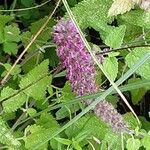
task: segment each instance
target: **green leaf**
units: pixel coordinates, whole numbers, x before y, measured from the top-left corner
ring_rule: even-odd
[[[69,145],[73,142],[69,140],[70,139],[58,138],[53,138],[56,140],[61,143],[65,145]]]
[[[146,134],[142,140],[142,145],[147,149],[145,150],[150,150],[150,134]]]
[[[111,148],[109,149],[116,150],[120,150],[121,148],[121,135],[120,134],[116,134],[111,132],[108,132],[105,136],[103,140],[104,143],[104,141],[108,143],[106,144]]]
[[[51,20],[43,31],[37,38],[34,42],[29,49],[29,52],[34,51],[45,44],[51,37],[51,29],[54,24],[54,22],[55,21]],[[37,33],[40,28],[45,22],[47,20],[47,16],[31,24],[30,29],[30,31],[24,32],[22,35],[22,41],[24,45],[25,48],[29,43],[31,40],[34,34],[35,35]]]
[[[20,65],[16,65],[10,74],[13,75],[17,75],[21,72]],[[4,77],[8,71],[9,71],[12,66],[10,64],[6,63],[2,65],[5,67],[6,71],[5,70],[1,76]]]
[[[12,16],[0,15],[0,43],[3,43],[4,39],[4,28],[5,24],[12,20],[14,18]]]
[[[91,115],[87,115],[81,118],[75,123],[66,129],[65,132],[69,138],[77,137],[75,136],[79,134],[79,133],[84,131],[88,132],[90,136],[94,136],[100,140],[104,138],[107,133],[111,131],[111,128],[106,125],[101,119],[96,117],[97,116]]]
[[[39,52],[37,52],[35,56],[34,56],[30,59],[28,58],[30,58],[32,54],[30,53],[29,53],[25,55],[25,59],[27,60],[25,64],[22,65],[23,72],[26,73],[27,73],[33,69],[33,68],[37,66],[37,59],[39,63],[41,63],[43,59],[43,54]]]
[[[30,87],[23,91],[24,93],[33,98],[36,100],[41,100],[45,98],[46,91],[48,84],[49,86],[50,81],[50,77],[48,75],[48,64],[49,64],[48,60],[46,60],[44,61],[32,70],[21,79],[20,84],[19,83],[20,88],[23,88],[36,81],[37,81],[36,83],[30,86]],[[43,76],[43,79],[40,80],[40,78],[42,78]]]
[[[46,134],[50,134],[50,130],[47,129],[47,130],[43,128],[42,127],[35,124],[30,126],[29,125],[26,129],[27,134],[29,131],[30,135],[28,135],[28,136],[24,138],[25,146],[26,149],[33,149],[35,144],[42,142],[42,140],[48,135]],[[46,141],[46,143],[39,147],[38,150],[43,150],[47,149],[47,147],[48,143]]]
[[[124,119],[128,124],[129,128],[133,129],[133,130],[137,127],[139,127],[140,129],[141,125],[141,124],[138,123],[136,119],[133,115],[132,113],[125,113],[127,114],[123,115]]]
[[[58,128],[59,126],[58,122],[56,120],[51,114],[47,113],[42,113],[40,117],[41,118],[37,120],[37,125],[39,125],[45,128]]]
[[[106,36],[105,40],[105,44],[110,47],[115,49],[116,48],[120,48],[123,42],[123,39],[125,35],[126,27],[125,25],[120,25],[122,26],[116,27],[110,31],[110,33]]]
[[[3,104],[3,111],[7,113],[10,113],[15,111],[22,106],[27,99],[27,96],[23,93],[21,92],[15,96],[12,96],[14,97],[8,99],[8,100],[3,101],[2,106]],[[1,94],[0,101],[1,101],[6,98],[9,97],[9,96],[14,94],[17,93],[17,90],[13,90],[12,88],[6,87],[7,88],[3,88],[2,92],[1,90]]]
[[[138,104],[139,100],[140,101],[147,91],[145,88],[138,88],[140,89],[131,90],[130,93],[131,91],[132,101],[134,105]],[[129,83],[134,83],[139,81],[143,81],[139,78],[131,78],[133,79],[129,79],[128,82]]]
[[[125,43],[128,43],[129,41],[129,43],[135,40],[135,38],[140,36],[142,33],[142,28],[138,26],[131,24],[120,19],[118,19],[118,25],[125,25],[126,26],[126,30],[124,40]],[[137,44],[140,44],[140,40],[139,43]],[[143,42],[142,40],[141,42]]]
[[[11,148],[15,147],[13,148],[17,147],[15,148],[19,147],[21,143],[16,139],[15,138],[12,133],[11,133],[9,128],[8,127],[6,123],[3,119],[4,118],[0,117],[0,142],[7,145],[13,147]]]
[[[18,27],[14,26],[13,26],[9,25],[11,26],[7,26],[4,28],[3,35],[3,39],[2,44],[3,42],[3,48],[4,52],[10,54],[15,54],[13,55],[17,54],[18,49],[17,44],[18,41],[19,43],[20,39],[20,31]]]
[[[13,55],[17,54],[18,49],[17,44],[18,43],[10,42],[5,42],[3,45],[3,49],[5,52],[6,53],[10,54],[8,55],[15,54]]]
[[[0,27],[6,26],[4,25],[9,22],[14,18],[10,15],[9,16],[7,15],[8,16],[4,15],[0,15]]]
[[[21,4],[22,4],[26,7],[30,7],[34,5],[34,0],[27,1],[21,0]]]
[[[127,145],[126,146],[127,150],[139,150],[139,149],[141,145],[140,140],[138,139],[131,138],[127,140]]]
[[[72,144],[73,146],[76,150],[82,150],[82,148],[79,144],[79,143],[75,141],[74,140]]]
[[[114,1],[111,7],[108,12],[108,16],[115,16],[119,14],[123,14],[127,12],[128,11],[129,11],[133,8],[135,3],[131,0],[114,0]]]
[[[150,122],[148,120],[147,121],[145,117],[141,116],[139,116],[140,121],[142,125],[142,127],[140,127],[148,132],[150,129]]]
[[[121,18],[121,19],[130,24],[135,25],[141,27],[143,27],[149,29],[150,27],[150,13],[146,12],[142,10],[133,10],[135,11],[131,11],[119,17]]]
[[[117,57],[109,57],[105,58],[103,65],[103,68],[108,75],[111,80],[114,81],[116,79],[118,72],[118,62],[116,58]]]
[[[75,105],[64,106],[61,108],[56,112],[56,116],[57,120],[59,120],[69,116],[70,114],[71,112],[71,114],[74,113],[80,109],[79,104],[73,104]],[[75,98],[75,95],[72,91],[72,90],[71,86],[69,82],[66,82],[65,85],[62,90],[62,97],[59,99],[63,102],[66,102],[74,99],[72,98]]]
[[[20,34],[19,36],[20,32],[20,31],[18,27],[14,26],[9,25],[11,26],[6,26],[4,29],[4,33],[5,41],[10,42],[19,42],[20,40]]]
[[[27,114],[29,114],[29,116],[34,116],[36,113],[37,112],[36,109],[32,108],[28,108],[27,110]]]
[[[140,60],[140,58],[150,51],[150,49],[148,48],[136,48],[134,49],[127,55],[125,59],[126,61],[126,63],[129,67],[130,68]],[[148,61],[142,65],[136,72],[138,74],[145,78],[145,79],[150,80],[150,75],[149,77],[150,71],[150,61]]]
[[[91,24],[92,22],[92,25],[99,22],[100,24],[104,24],[104,22],[106,26],[107,24],[107,22],[111,22],[113,20],[107,16],[108,10],[110,8],[112,1],[110,0],[84,0],[80,2],[76,5],[75,6],[72,10],[74,15],[78,22],[82,29],[83,28],[92,27]]]
[[[26,130],[27,134],[28,132],[32,134],[30,134],[24,139],[25,143],[25,147],[28,149],[33,149],[37,144],[42,143],[46,138],[47,140],[47,137],[55,132],[59,127],[58,123],[57,122],[54,117],[50,114],[46,113],[42,113],[41,117],[40,118],[37,122],[38,123],[27,127]],[[40,150],[47,149],[47,144],[49,143],[46,143],[40,147]]]
[[[56,49],[54,48],[47,48],[45,51],[44,55],[46,59],[49,59],[49,63],[51,67],[56,67],[58,65],[59,61],[59,59],[56,53]]]

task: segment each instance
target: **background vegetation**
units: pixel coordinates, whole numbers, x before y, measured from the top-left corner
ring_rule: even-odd
[[[132,150],[150,150],[150,103],[149,99],[150,95],[150,60],[149,62],[150,54],[150,22],[149,3],[145,5],[145,0],[81,0],[64,0],[60,1],[52,0],[45,1],[45,0],[5,0],[0,2],[0,77],[1,81],[0,94],[0,149],[21,150],[30,150],[34,149],[43,150],[51,149],[58,150],[83,150],[108,150],[106,149],[119,150],[123,149]],[[62,17],[71,19],[78,30],[88,52],[92,55],[92,49],[97,48],[99,53],[103,58],[103,63],[96,60],[94,54],[92,57],[95,61],[97,73],[96,81],[100,88],[98,92],[80,97],[75,95],[72,89],[70,82],[66,77],[66,71],[62,66],[60,60],[57,55],[57,46],[53,40],[53,28]],[[118,133],[113,131],[111,126],[95,115],[92,110],[95,105],[103,99],[105,99],[114,106],[114,107],[122,116],[131,132],[129,133]],[[82,102],[92,98],[94,100],[88,107]]]

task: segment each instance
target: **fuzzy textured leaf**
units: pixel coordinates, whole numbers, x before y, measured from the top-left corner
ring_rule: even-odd
[[[131,0],[114,0],[114,1],[110,9],[109,8],[108,16],[115,16],[119,14],[124,14],[126,12],[131,10],[134,6],[134,2]]]
[[[25,147],[28,149],[33,149],[37,144],[42,143],[42,142],[59,128],[59,126],[57,122],[53,117],[52,115],[45,113],[43,113],[40,118],[37,122],[38,123],[27,127],[26,130],[26,131],[32,133],[29,135],[24,139],[25,143]],[[39,150],[42,150],[47,147],[47,143],[46,143],[40,147],[39,146]]]
[[[13,148],[17,147],[16,148],[20,146],[21,143],[16,139],[15,138],[12,133],[11,134],[9,127],[8,129],[6,122],[2,119],[4,118],[0,117],[0,142],[9,146],[12,146],[12,148],[15,147]]]
[[[131,24],[134,25],[141,27],[143,27],[149,29],[150,29],[150,13],[146,12],[142,10],[133,10],[135,11],[131,11],[119,17],[126,22]]]
[[[127,140],[127,147],[126,145],[127,149],[128,150],[139,150],[141,143],[140,145],[140,140],[138,139],[131,138]]]
[[[3,111],[7,113],[10,113],[15,111],[22,106],[27,99],[27,97],[24,93],[20,92],[20,93],[13,97],[8,99],[9,100],[6,100],[2,103],[3,107]],[[1,93],[0,101],[10,96],[11,95],[12,95],[18,91],[16,90],[11,89],[13,88],[7,87],[3,89]]]
[[[142,140],[142,145],[147,149],[145,150],[150,150],[150,131],[149,134],[145,135],[145,136]]]
[[[136,48],[130,52],[126,57],[126,59],[125,57],[126,63],[129,67],[130,68],[135,64],[139,61],[138,60],[148,52],[150,51],[150,49],[148,48]],[[148,80],[150,80],[150,75],[149,77],[150,71],[150,61],[148,61],[144,63],[136,72],[137,73],[143,77]]]
[[[36,100],[40,100],[45,98],[46,91],[48,84],[49,86],[50,81],[50,77],[48,75],[48,64],[49,64],[48,60],[46,60],[44,61],[28,73],[21,79],[20,84],[19,83],[20,88],[23,88],[34,82],[36,82],[36,83],[32,85],[28,88],[25,91],[24,89],[24,93],[33,98]],[[43,76],[43,79],[40,80],[40,78],[42,78]]]
[[[134,105],[138,104],[138,103],[142,98],[145,94],[147,90],[144,88],[138,88],[140,89],[131,90],[130,93],[131,91],[132,101]],[[127,82],[130,83],[134,83],[142,80],[139,78],[137,78],[133,79],[135,78],[131,79]]]
[[[82,131],[88,131],[92,137],[93,136],[94,136],[98,138],[98,139],[102,139],[106,136],[104,135],[111,131],[111,130],[101,119],[96,117],[93,115],[88,115],[86,116],[81,118],[73,125],[66,129],[66,131],[65,131],[68,137],[70,138],[74,137],[79,133]]]
[[[91,26],[90,23],[91,18],[94,22],[105,23],[107,26],[107,22],[111,22],[113,20],[107,16],[108,9],[110,8],[112,1],[110,0],[83,0],[83,1],[79,3],[72,9],[73,13],[79,24],[82,28],[86,28]]]
[[[116,27],[113,29],[111,31],[108,35],[107,37],[106,35],[105,44],[109,46],[111,46],[109,47],[116,49],[114,48],[118,48],[122,45],[124,36],[125,36],[126,26],[124,25],[120,25],[122,26]]]
[[[117,57],[107,57],[104,61],[103,65],[103,69],[105,70],[112,81],[114,81],[116,79],[118,71],[118,62],[116,58]]]

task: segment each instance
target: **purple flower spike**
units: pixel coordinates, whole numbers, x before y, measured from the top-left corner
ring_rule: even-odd
[[[97,87],[95,81],[95,76],[96,72],[94,67],[94,63],[90,55],[87,51],[74,25],[71,20],[64,21],[66,20],[63,19],[62,18],[54,28],[54,34],[53,32],[54,41],[57,45],[57,53],[62,63],[64,68],[66,68],[67,73],[67,77],[71,83],[72,88],[75,93],[79,96],[80,96],[92,93],[97,91]]]
[[[95,114],[97,114],[97,116],[102,118],[102,120],[106,122],[110,125],[111,125],[114,131],[119,132],[124,132],[126,131],[127,133],[128,129],[126,123],[124,122],[122,117],[113,106],[114,105],[112,105],[105,100],[103,100],[99,102],[94,109]]]
[[[57,54],[59,57],[61,61],[64,68],[66,68],[67,76],[67,77],[71,83],[72,88],[74,93],[75,92],[77,96],[81,96],[93,93],[98,91],[98,88],[96,84],[95,78],[96,72],[95,68],[94,63],[91,56],[85,47],[84,44],[73,23],[71,20],[67,20],[61,19],[56,25],[54,28],[53,35],[54,42],[56,43],[57,47]],[[111,125],[114,130],[114,131],[121,132],[126,131],[127,127],[125,123],[124,123],[121,115],[115,110],[111,104],[104,100],[100,102],[99,102],[93,110],[97,116],[102,118],[103,120],[104,121],[110,125]],[[101,61],[103,59],[102,56],[98,56],[100,57],[96,57]],[[88,104],[92,103],[90,99],[87,103]]]

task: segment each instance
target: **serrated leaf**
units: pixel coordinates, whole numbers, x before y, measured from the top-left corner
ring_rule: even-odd
[[[46,113],[42,113],[40,117],[41,118],[37,120],[37,125],[43,126],[45,128],[58,128],[59,126],[59,125],[55,118],[50,114]]]
[[[74,113],[80,109],[79,104],[73,104],[75,105],[64,106],[61,108],[56,112],[56,116],[57,120],[59,120],[69,116],[70,114]],[[75,98],[75,95],[72,91],[72,90],[71,86],[69,82],[66,82],[65,85],[62,90],[62,97],[60,98],[62,102],[66,102],[74,99],[72,98]]]
[[[48,60],[46,60],[44,61],[28,73],[21,79],[20,84],[19,83],[20,88],[23,88],[34,82],[36,82],[36,83],[30,86],[30,87],[23,91],[24,93],[33,98],[36,100],[40,100],[45,98],[46,91],[48,84],[49,86],[50,81],[50,77],[48,75],[48,64],[49,64]],[[39,79],[43,77],[43,79],[39,80]],[[45,78],[44,76],[45,74]]]
[[[109,144],[110,149],[115,150],[120,150],[121,148],[121,135],[113,133],[109,132],[111,133],[108,132],[105,136],[103,140],[103,141],[107,142],[108,146]]]
[[[140,128],[141,126],[142,125],[138,123],[136,119],[133,115],[132,113],[125,113],[127,114],[123,115],[124,120],[126,121],[129,127],[130,128],[134,130],[137,126],[138,127]]]
[[[141,116],[139,116],[140,121],[142,125],[142,127],[140,127],[148,132],[149,130],[150,132],[150,122],[148,120],[147,121],[145,117]]]
[[[100,140],[103,139],[108,132],[111,132],[111,128],[106,125],[101,119],[96,117],[97,116],[92,115],[88,115],[86,116],[85,116],[81,118],[75,123],[66,129],[65,132],[69,138],[73,138],[74,137],[82,131],[86,131],[86,132],[90,133],[90,136],[94,136]]]
[[[5,24],[12,20],[13,18],[13,17],[9,15],[9,16],[4,15],[0,15],[0,43],[3,43],[4,39],[4,28]]]
[[[65,145],[70,145],[71,143],[72,142],[68,139],[60,138],[53,138],[56,140],[61,143]]]
[[[109,57],[105,58],[103,65],[103,68],[108,75],[111,80],[114,81],[116,79],[118,72],[118,62],[116,58],[117,57]]]
[[[131,90],[130,93],[131,91],[132,102],[134,105],[138,104],[138,103],[142,98],[145,94],[147,90],[144,88],[138,88],[140,89]],[[129,80],[128,79],[128,83],[135,83],[133,82],[141,81],[141,79],[139,78],[134,78],[136,79],[133,78]]]
[[[76,5],[75,6],[72,10],[74,15],[78,22],[82,29],[83,28],[92,27],[91,24],[92,23],[94,24],[99,22],[100,24],[104,24],[104,22],[106,26],[107,24],[107,22],[111,22],[113,20],[107,16],[108,9],[110,8],[112,1],[110,0],[84,0],[82,1]],[[92,22],[91,20],[92,18]],[[94,23],[93,22],[94,20]]]
[[[3,48],[4,52],[10,54],[8,55],[15,54],[13,55],[17,54],[18,49],[17,44],[18,43],[10,42],[6,42],[4,43],[3,44]]]
[[[120,48],[121,44],[122,46],[124,35],[125,37],[126,26],[124,25],[120,25],[122,26],[116,27],[113,29],[112,29],[110,33],[106,36],[105,43],[107,45],[110,47],[115,49],[116,48]]]
[[[27,96],[23,93],[21,92],[15,96],[12,96],[14,97],[7,99],[9,100],[6,100],[2,103],[3,107],[3,111],[7,113],[10,113],[15,111],[22,106],[27,99]],[[11,95],[12,95],[17,92],[17,90],[13,90],[12,88],[7,87],[5,88],[1,91],[1,94],[0,101],[10,96]]]
[[[54,24],[54,22],[55,21],[51,20],[43,31],[36,39],[29,49],[29,52],[34,51],[45,44],[47,41],[48,40],[51,38],[51,28]],[[40,28],[44,23],[47,19],[47,16],[31,24],[30,29],[30,31],[24,32],[22,35],[22,41],[24,45],[25,48],[29,43],[31,40],[34,34],[35,35],[37,33]]]
[[[49,59],[49,63],[51,67],[56,67],[58,65],[59,61],[59,59],[56,53],[56,49],[54,48],[49,48],[51,49],[46,49],[44,55],[46,59]]]
[[[65,108],[65,106],[59,109],[56,113],[56,119],[58,120],[62,119],[66,117],[68,117],[73,113],[77,112],[80,108],[78,104],[74,104],[73,106],[66,106]]]
[[[21,72],[20,65],[16,65],[15,67],[10,74],[13,75],[17,75]],[[4,77],[8,71],[9,71],[12,66],[10,64],[6,63],[2,65],[5,67],[6,71],[5,70],[1,76]]]
[[[130,24],[135,25],[140,27],[144,27],[145,28],[150,29],[150,13],[146,12],[142,10],[133,10],[135,11],[130,11],[130,12],[125,14],[119,17],[121,18],[121,19]]]
[[[124,39],[125,44],[126,43],[131,42],[133,40],[135,40],[135,37],[139,37],[142,33],[142,28],[138,26],[136,26],[134,25],[119,19],[118,20],[118,24],[123,25],[127,26],[126,27],[126,31]]]
[[[18,27],[14,26],[13,26],[9,25],[11,26],[6,26],[4,29],[3,34],[3,38],[2,42],[3,44],[3,48],[4,52],[10,54],[15,54],[13,55],[17,54],[18,49],[17,44],[18,41],[19,43],[20,39],[20,31]]]
[[[76,150],[82,150],[82,148],[79,144],[79,143],[75,141],[74,140],[72,144],[73,146]]]
[[[6,26],[4,29],[4,33],[5,41],[10,42],[19,42],[20,40],[20,34],[19,36],[20,32],[20,31],[18,27],[14,26],[9,25],[11,26]]]
[[[10,130],[7,125],[5,121],[4,121],[2,117],[0,117],[0,142],[9,146],[12,146],[12,148],[15,147],[13,148],[17,147],[16,148],[20,146],[21,143],[16,139],[15,139],[13,135],[10,131]]]
[[[45,129],[38,125],[38,127],[35,123],[34,125],[29,126],[26,128],[26,132],[30,132],[31,134],[24,138],[25,146],[26,149],[33,149],[35,144],[42,142],[43,140],[47,135],[48,134],[50,134],[49,130],[45,130]],[[37,149],[39,150],[43,150],[47,149],[47,147],[48,143],[46,143],[44,144]]]
[[[27,110],[27,114],[32,117],[33,116],[35,115],[37,111],[35,110],[37,109],[32,108],[28,108]]]
[[[39,63],[41,63],[43,59],[43,54],[41,53],[37,53],[34,57],[33,55],[32,59],[29,59],[32,54],[30,53],[29,53],[25,55],[25,59],[27,59],[26,63],[22,65],[22,68],[24,73],[28,73],[30,71],[35,67],[37,66],[37,59]]]
[[[114,1],[111,7],[108,12],[108,16],[117,16],[118,14],[122,14],[126,13],[126,12],[131,10],[134,6],[135,3],[131,0],[114,0]]]
[[[127,140],[127,145],[126,146],[127,150],[139,150],[139,149],[141,145],[140,140],[138,139],[131,138]]]
[[[145,150],[150,150],[150,134],[146,134],[142,140],[142,145],[147,149]]]
[[[1,27],[6,26],[4,25],[13,19],[14,18],[10,15],[5,16],[7,15],[0,15],[0,25]]]
[[[140,58],[146,54],[146,53],[150,51],[150,49],[148,48],[136,48],[134,49],[127,55],[125,59],[126,61],[126,63],[128,66],[130,68],[140,60]],[[136,69],[136,73],[140,75],[144,78],[148,80],[150,80],[150,75],[149,77],[150,71],[150,61],[145,62],[137,71]]]
[[[40,118],[37,122],[38,123],[27,127],[26,130],[26,132],[30,132],[31,134],[29,135],[24,139],[25,143],[25,147],[28,149],[33,149],[37,144],[42,143],[43,143],[43,141],[49,137],[49,135],[54,133],[59,127],[58,123],[56,121],[52,115],[45,113],[43,113]],[[47,148],[47,143],[46,143],[40,147],[39,150],[47,149],[46,146]]]

